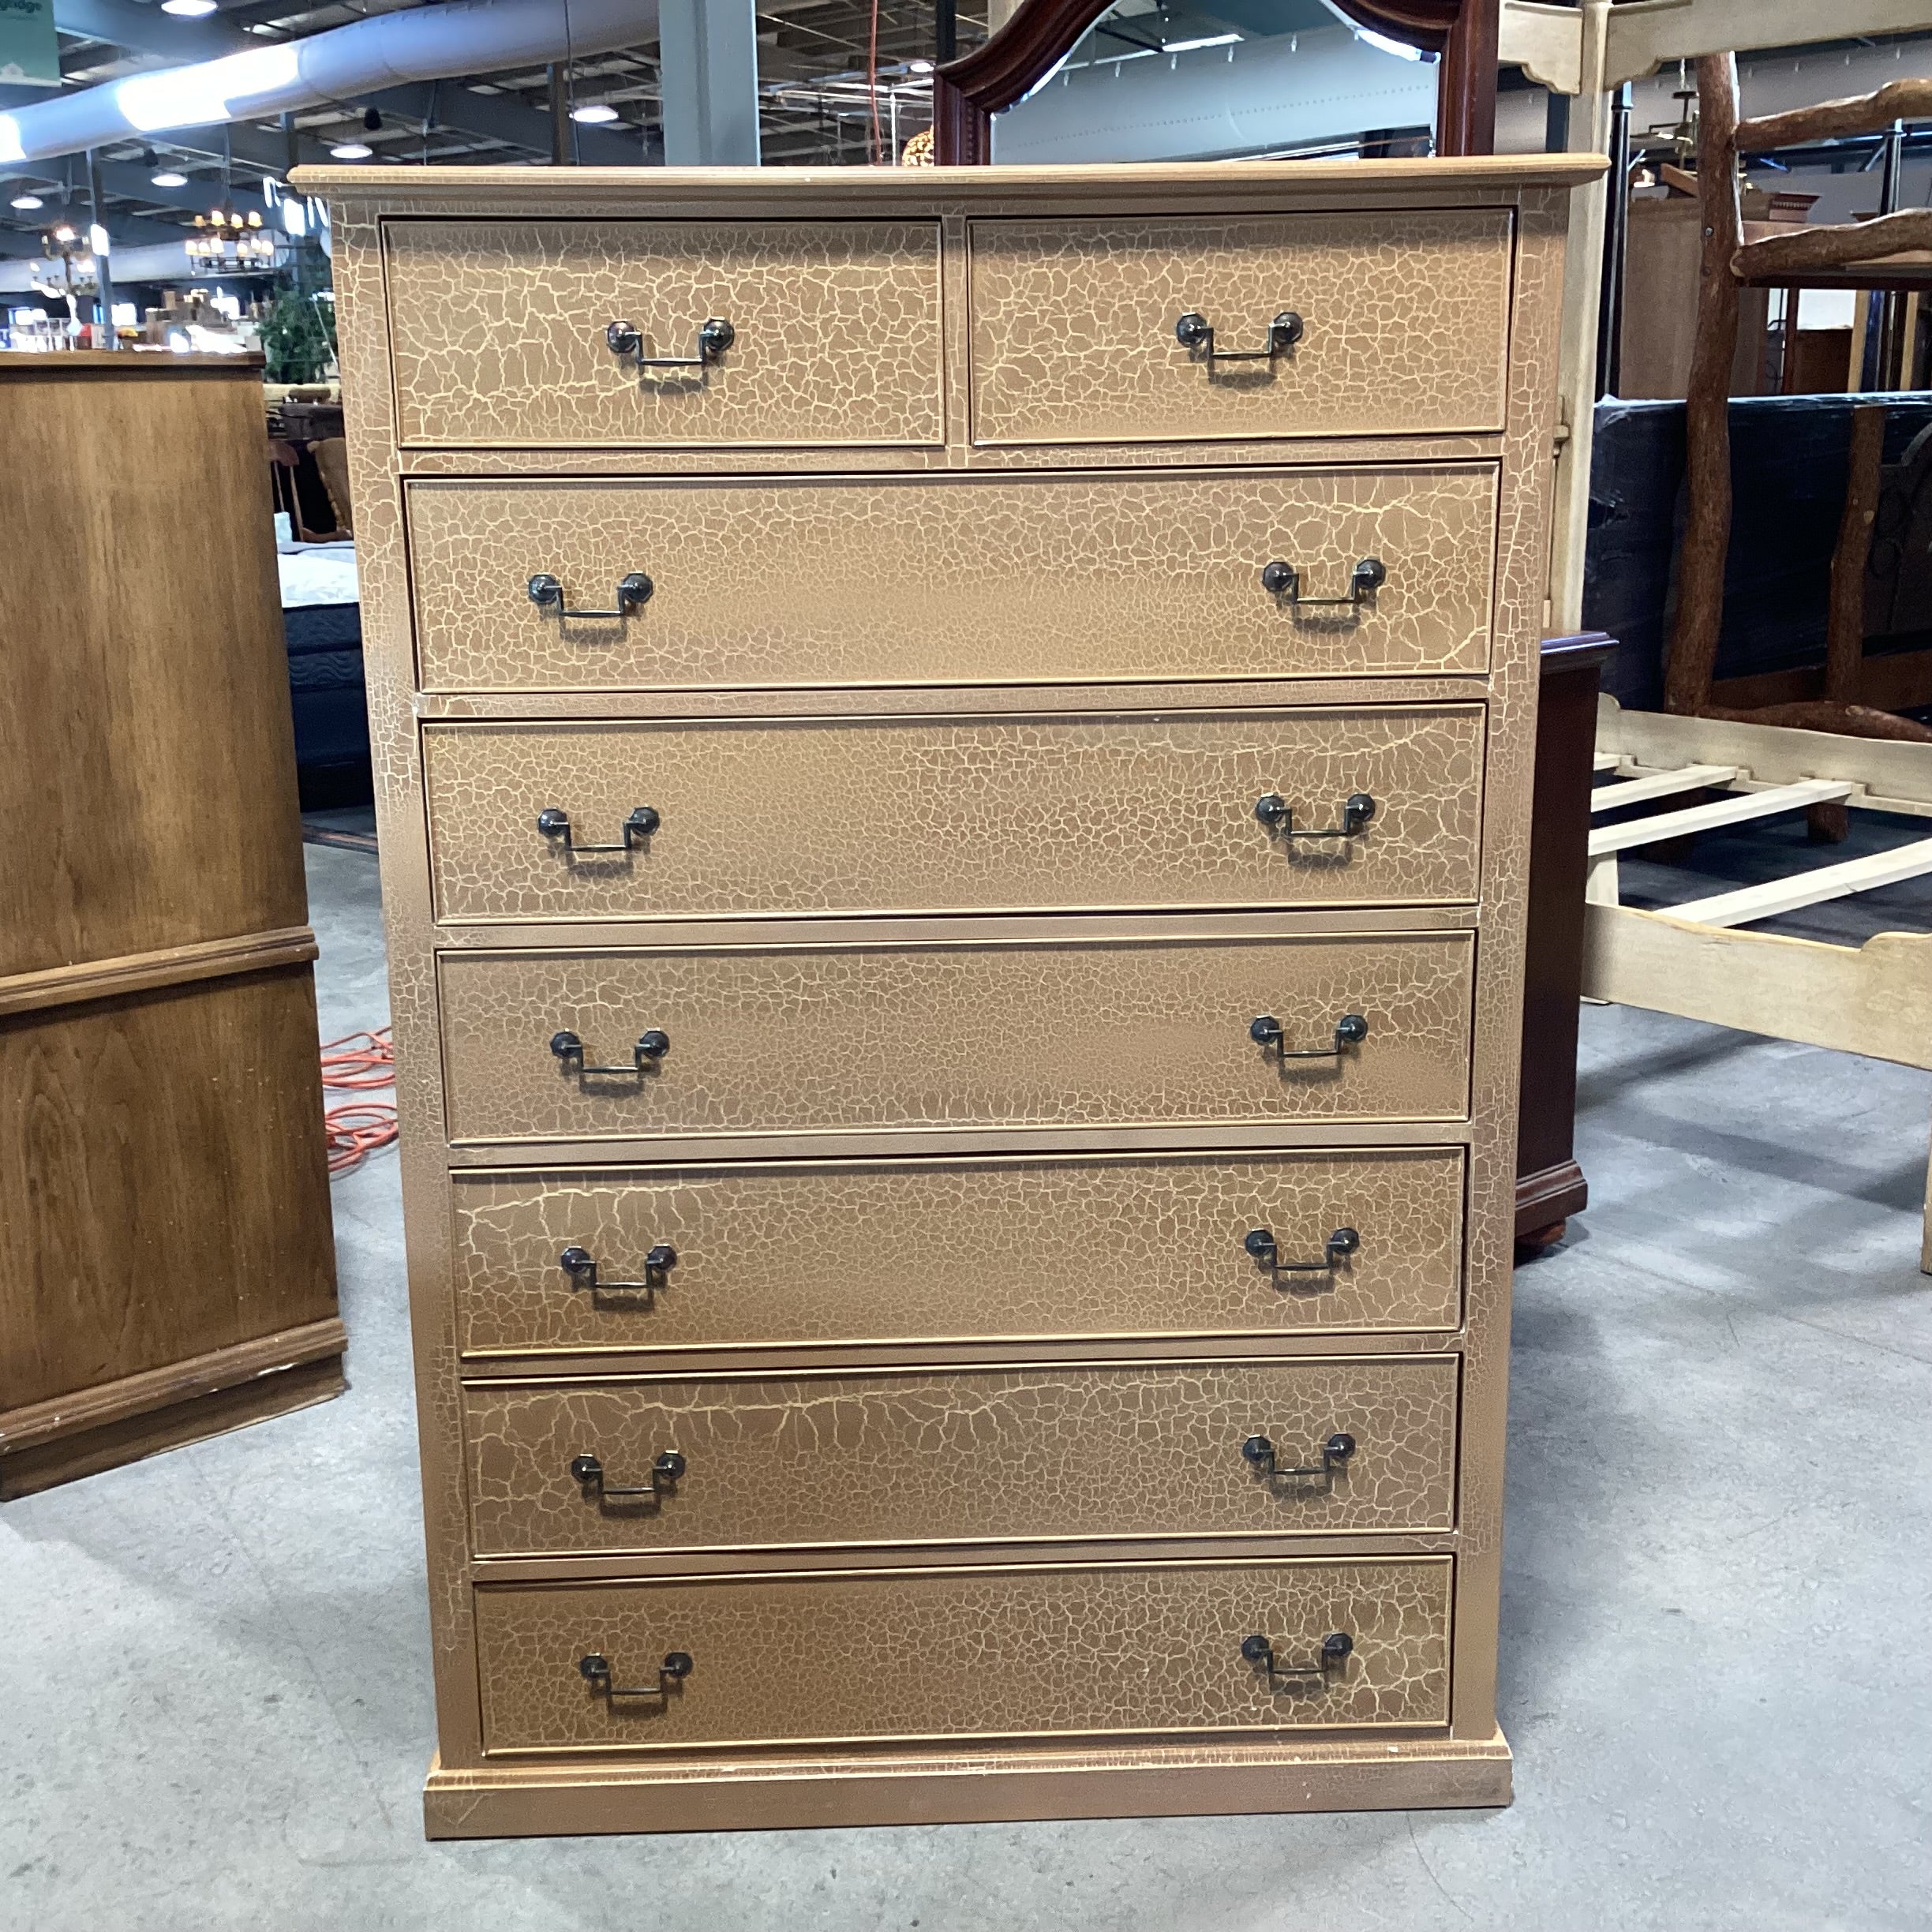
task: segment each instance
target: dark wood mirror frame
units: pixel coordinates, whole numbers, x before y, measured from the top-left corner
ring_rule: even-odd
[[[934,158],[938,165],[974,165],[991,162],[991,117],[1018,101],[1107,9],[1111,0],[1024,0],[1006,24],[973,53],[939,68],[934,76]],[[1361,25],[1439,56],[1436,152],[1442,155],[1487,154],[1494,148],[1500,0],[1335,0],[1340,9]]]

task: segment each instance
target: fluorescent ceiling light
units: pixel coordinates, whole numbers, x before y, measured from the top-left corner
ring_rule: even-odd
[[[1357,39],[1383,52],[1409,62],[1419,62],[1422,57],[1420,49],[1370,30],[1357,28],[1354,30]]]
[[[329,151],[334,159],[349,161],[365,159],[372,155],[373,150],[368,144],[358,140],[350,140],[332,145]]]
[[[179,188],[187,185],[188,178],[185,174],[174,169],[165,168],[151,176],[152,185],[168,189]]]
[[[14,209],[25,211],[37,210],[44,205],[43,197],[30,193],[22,193],[12,199],[10,204]]]
[[[1220,35],[1163,43],[1163,51],[1171,54],[1239,43],[1243,37],[1239,32],[1230,32]]]
[[[110,238],[106,228],[98,222],[91,225],[88,233],[90,249],[97,256],[107,256],[110,251]]]
[[[595,125],[612,123],[620,118],[619,111],[612,104],[604,102],[589,102],[571,109],[571,118],[577,122]]]
[[[217,10],[217,0],[161,0],[161,10],[168,14],[183,18],[201,18]]]
[[[23,161],[25,158],[17,121],[10,115],[0,114],[0,163]]]
[[[299,77],[298,43],[291,42],[248,50],[214,61],[133,77],[114,85],[115,106],[132,125],[144,132],[223,122],[236,118],[230,104],[252,101],[291,85]]]

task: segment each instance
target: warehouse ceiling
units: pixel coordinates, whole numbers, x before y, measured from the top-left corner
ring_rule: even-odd
[[[98,150],[104,216],[119,245],[178,238],[200,212],[227,196],[245,206],[294,162],[322,163],[345,143],[365,145],[373,163],[534,163],[552,158],[550,76],[540,66],[396,88],[298,112],[290,127],[266,119],[133,140]],[[873,157],[873,88],[877,77],[880,153],[889,157],[930,121],[930,65],[937,51],[934,0],[762,0],[757,9],[762,153],[766,164],[863,164]],[[182,18],[152,0],[56,0],[64,90],[84,88],[256,45],[295,39],[416,4],[417,0],[361,0],[305,7],[290,0],[220,0],[206,16]],[[1333,17],[1320,0],[1120,0],[1069,56],[1073,64],[1139,58],[1182,43],[1286,32]],[[654,39],[570,63],[564,83],[571,106],[608,107],[616,118],[570,125],[575,159],[608,164],[657,162],[662,155],[658,48]],[[77,155],[0,170],[0,253],[30,253],[52,219],[87,207],[86,159]],[[957,0],[957,50],[964,53],[985,38],[987,0]],[[46,97],[52,89],[0,86],[0,110]],[[39,209],[9,206],[21,196],[39,197]]]

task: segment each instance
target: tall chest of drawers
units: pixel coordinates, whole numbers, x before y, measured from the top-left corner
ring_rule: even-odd
[[[1505,1803],[1510,1774],[1494,1702],[1523,890],[1567,192],[1591,164],[1541,158],[1423,163],[955,171],[354,170],[307,177],[332,203],[395,1014],[440,1732],[426,1810],[436,1836]]]

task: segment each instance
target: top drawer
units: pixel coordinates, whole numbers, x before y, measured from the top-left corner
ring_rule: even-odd
[[[981,220],[970,224],[972,436],[980,444],[1121,443],[1495,432],[1503,428],[1511,255],[1511,212],[1489,208],[1075,222]],[[1181,317],[1198,318],[1212,330],[1212,346],[1177,339]],[[1296,319],[1271,338],[1276,318]]]
[[[399,440],[402,444],[482,447],[594,445],[605,447],[936,445],[944,441],[938,227],[929,221],[796,223],[408,219],[385,224],[384,242]],[[639,339],[635,353],[616,353],[606,337],[612,324],[629,324]],[[729,343],[701,344],[700,329],[713,319],[729,324]],[[687,366],[641,367],[638,358],[690,359]]]

